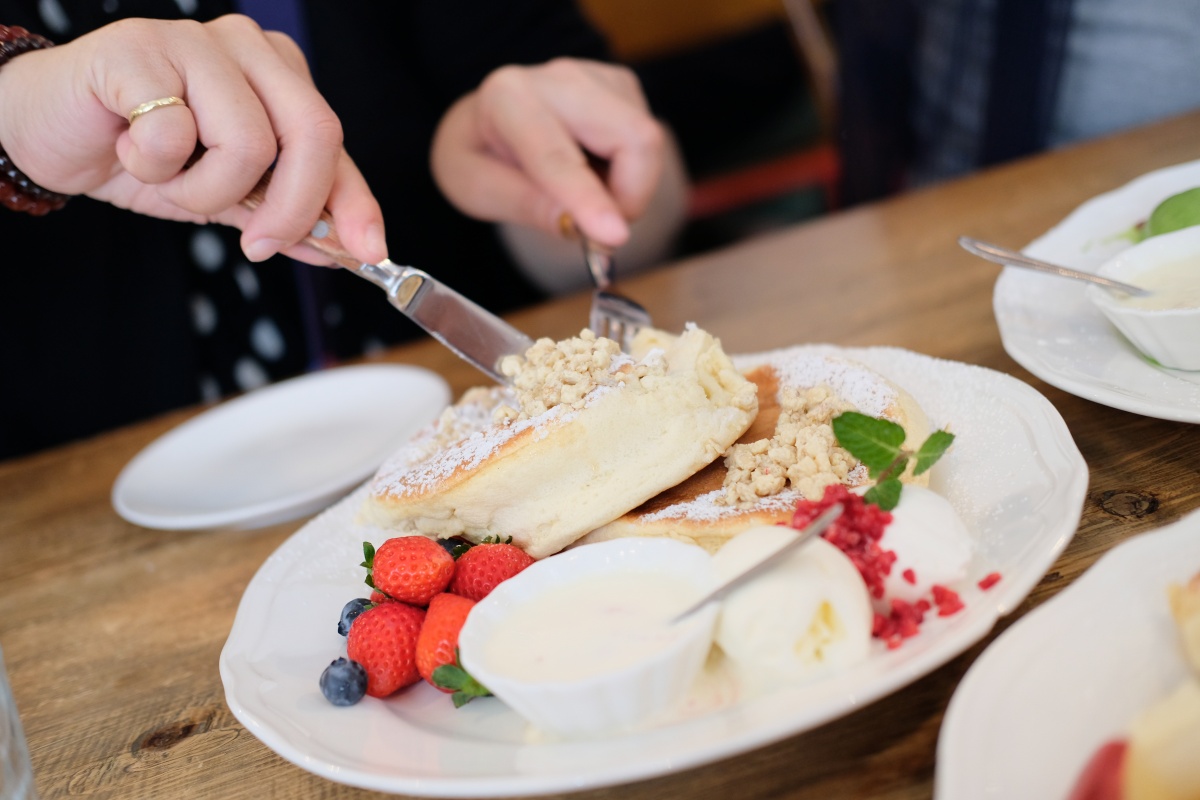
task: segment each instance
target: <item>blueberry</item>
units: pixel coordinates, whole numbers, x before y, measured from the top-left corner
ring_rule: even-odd
[[[343,608],[338,625],[338,633],[343,636],[347,636],[352,623],[356,617],[372,605],[369,600],[361,598],[357,598],[348,602]]]
[[[322,673],[319,682],[322,693],[332,704],[339,706],[350,706],[360,701],[365,694],[368,680],[366,671],[360,663],[341,657],[331,663]]]

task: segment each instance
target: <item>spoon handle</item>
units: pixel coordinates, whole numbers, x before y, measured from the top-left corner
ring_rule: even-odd
[[[822,533],[835,521],[840,517],[844,507],[839,503],[827,509],[804,528],[798,531],[795,538],[719,586],[714,590],[670,619],[668,624],[674,624],[689,616],[709,603],[722,598],[733,589],[779,563],[781,558]]]
[[[1133,296],[1144,296],[1150,294],[1148,290],[1091,273],[1076,270],[1029,257],[1017,251],[1002,247],[965,236],[960,236],[958,240],[960,245],[969,252],[980,257],[998,264],[1023,267],[1078,280],[1094,283],[1108,289],[1120,291]]]

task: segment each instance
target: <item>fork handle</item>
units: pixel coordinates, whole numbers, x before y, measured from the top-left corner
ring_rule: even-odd
[[[334,261],[339,266],[357,271],[362,264],[360,260],[353,257],[342,244],[333,223],[333,218],[327,209],[322,209],[319,219],[303,242]],[[274,169],[268,169],[256,185],[239,204],[251,211],[257,208],[263,203]]]
[[[564,237],[578,240],[581,245],[586,265],[595,287],[600,290],[608,289],[615,280],[615,263],[611,249],[593,242],[582,230],[569,212],[564,211],[559,218],[559,228]]]
[[[581,235],[585,259],[593,280],[595,287],[600,290],[608,289],[615,280],[615,265],[610,251],[596,244]]]

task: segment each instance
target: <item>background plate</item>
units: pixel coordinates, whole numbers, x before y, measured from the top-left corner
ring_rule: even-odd
[[[1045,398],[1022,382],[994,371],[889,348],[847,349],[813,345],[810,351],[839,354],[867,364],[911,392],[937,427],[951,425],[958,437],[953,448],[932,470],[931,484],[957,508],[975,539],[975,556],[961,591],[967,610],[951,617],[931,620],[900,648],[890,651],[876,641],[866,663],[827,679],[744,700],[728,697],[678,722],[619,738],[582,742],[541,741],[494,697],[455,710],[446,696],[422,683],[386,700],[368,699],[348,709],[331,706],[321,695],[316,681],[326,664],[344,653],[345,641],[335,631],[341,607],[351,598],[364,594],[361,541],[383,542],[386,532],[356,527],[353,520],[365,488],[301,528],[266,561],[247,587],[219,664],[230,710],[255,736],[292,763],[335,781],[378,790],[423,796],[486,797],[566,791],[624,782],[680,770],[748,750],[809,729],[861,707],[925,675],[975,643],[1024,598],[1069,541],[1077,527],[1087,483],[1087,469],[1061,417]],[[994,570],[1003,573],[1001,582],[985,593],[975,583]]]
[[[971,667],[952,698],[939,736],[936,781],[937,798],[1066,798],[1097,747],[1114,738],[1124,738],[1135,716],[1172,691],[1188,672],[1167,601],[1167,584],[1183,581],[1200,570],[1200,513],[1193,513],[1172,525],[1132,538],[1111,550],[1069,587],[1003,632]]]
[[[1004,348],[1015,361],[1046,382],[1075,395],[1111,407],[1156,418],[1195,423],[1200,421],[1200,373],[1161,368],[1145,359],[1085,297],[1083,283],[1009,267],[1003,270],[994,288],[993,307]],[[1132,244],[1123,234],[1145,219],[1159,202],[1180,191],[1200,186],[1200,160],[1149,173],[1123,186],[1085,202],[1055,227],[1024,249],[1025,254],[1078,269],[1093,271],[1106,260]]]
[[[438,375],[418,367],[382,364],[332,368],[267,386],[214,407],[156,439],[129,462],[116,479],[112,494],[112,505],[125,520],[150,528],[174,530],[264,526],[309,514],[325,507],[371,475],[384,459],[443,409],[449,400],[449,388]]]

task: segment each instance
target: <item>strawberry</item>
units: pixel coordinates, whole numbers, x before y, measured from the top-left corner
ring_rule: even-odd
[[[435,597],[430,603],[417,641],[416,662],[421,677],[434,686],[449,693],[454,690],[438,686],[433,679],[434,669],[446,664],[455,664],[458,635],[475,601],[448,592]]]
[[[481,543],[472,547],[458,558],[449,591],[475,601],[481,600],[503,581],[515,575],[533,563],[534,559],[512,543]]]
[[[454,558],[434,540],[421,536],[405,536],[388,539],[376,550],[368,542],[364,542],[364,566],[368,568],[367,585],[396,600],[424,607],[432,598],[446,589],[455,571]]]
[[[361,613],[350,628],[347,641],[347,656],[362,665],[367,674],[367,694],[376,697],[385,697],[420,680],[416,662],[417,641],[426,613],[424,609],[397,602],[375,606]]]

